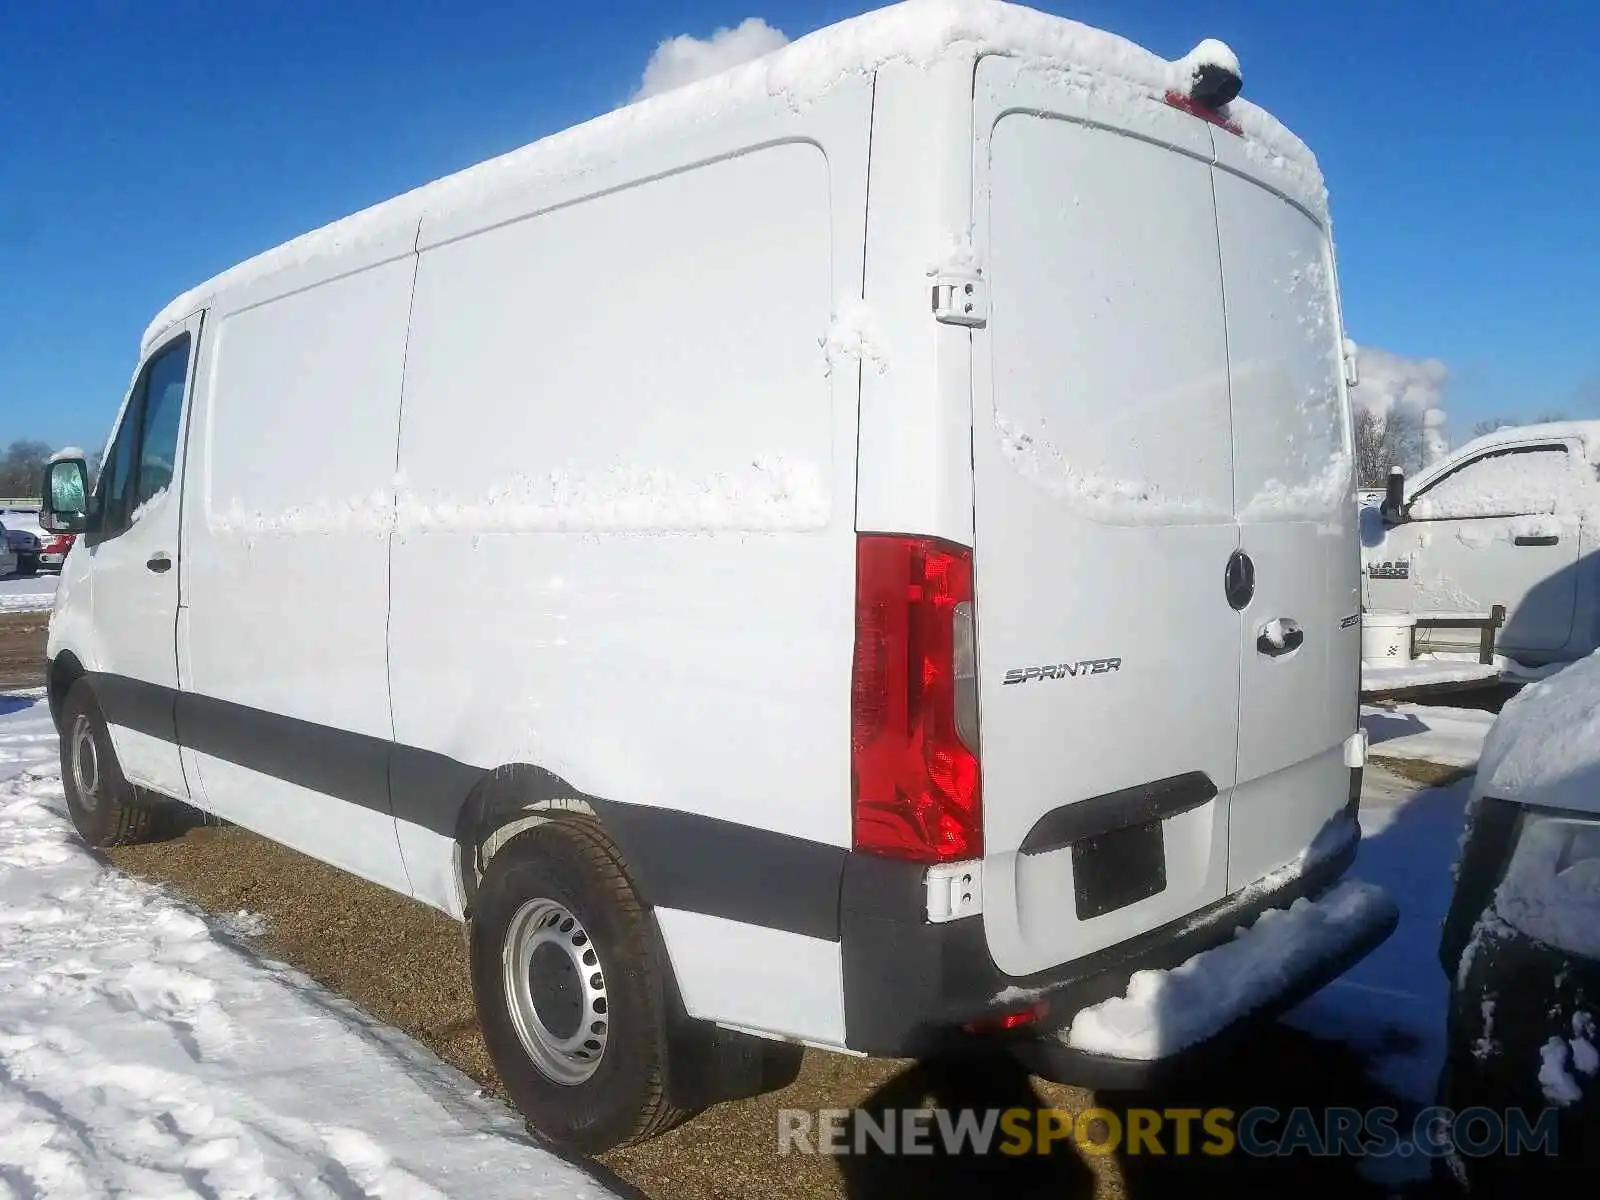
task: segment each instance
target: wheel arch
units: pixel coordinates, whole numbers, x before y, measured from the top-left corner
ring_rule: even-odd
[[[587,822],[599,827],[616,852],[624,874],[646,912],[669,1015],[669,1034],[678,1063],[672,1087],[672,1102],[687,1112],[697,1112],[718,1102],[744,1099],[787,1086],[799,1075],[804,1047],[797,1042],[768,1039],[687,1017],[677,967],[653,911],[654,901],[630,858],[630,840],[645,836],[620,818],[628,806],[595,797],[547,769],[528,763],[511,763],[485,773],[472,788],[458,811],[454,844],[463,918],[470,924],[479,880],[492,855],[520,833],[550,821]]]
[[[510,763],[487,772],[475,784],[460,807],[455,824],[456,875],[464,915],[470,918],[482,872],[495,852],[520,831],[553,819],[589,819],[605,828],[600,803],[549,770],[530,763]],[[607,834],[615,841],[615,831],[606,828]],[[619,847],[626,862],[626,847]]]
[[[76,656],[70,651],[62,651],[47,662],[46,677],[46,687],[49,710],[55,726],[60,733],[60,715],[68,693],[73,685],[86,676],[87,672]]]

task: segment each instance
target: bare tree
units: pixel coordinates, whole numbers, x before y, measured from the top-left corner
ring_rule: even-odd
[[[37,496],[43,469],[51,453],[49,443],[19,439],[12,442],[0,458],[0,495],[16,498]]]
[[[1501,417],[1493,417],[1476,422],[1471,430],[1471,437],[1476,438],[1481,437],[1494,432],[1502,428],[1509,427],[1513,422]]]
[[[1474,438],[1484,436],[1500,429],[1514,426],[1518,424],[1538,424],[1560,422],[1570,419],[1568,414],[1561,410],[1544,410],[1520,423],[1501,416],[1493,417],[1478,421],[1471,430]]]
[[[1398,466],[1409,473],[1422,464],[1424,455],[1424,423],[1420,417],[1405,410],[1393,409],[1384,416],[1367,409],[1358,409],[1355,418],[1354,441],[1358,486],[1364,488],[1380,488],[1385,486],[1391,468]]]

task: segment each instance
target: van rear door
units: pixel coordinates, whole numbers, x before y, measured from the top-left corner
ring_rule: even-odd
[[[1242,549],[1253,565],[1256,592],[1243,617],[1237,781],[1231,804],[1228,872],[1230,892],[1295,858],[1347,804],[1350,778],[1343,747],[1356,728],[1359,680],[1359,557],[1343,376],[1343,337],[1334,293],[1330,243],[1325,228],[1300,207],[1242,172],[1253,169],[1237,136],[1218,130],[1214,179],[1229,345],[1236,499]]]
[[[984,916],[989,951],[1002,971],[1021,976],[1094,951],[1202,908],[1225,895],[1241,672],[1241,618],[1229,601],[1230,562],[1238,589],[1227,339],[1213,199],[1210,128],[1178,111],[1145,113],[1135,137],[1111,127],[1124,117],[1087,89],[1069,89],[1016,59],[988,57],[977,66],[974,238],[990,279],[990,321],[973,335],[975,545],[985,837]]]

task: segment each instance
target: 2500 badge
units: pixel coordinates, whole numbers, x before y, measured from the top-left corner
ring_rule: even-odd
[[[1405,559],[1397,559],[1379,562],[1375,561],[1366,563],[1366,572],[1369,579],[1396,580],[1410,579],[1410,561]]]
[[[1006,672],[1003,681],[1004,685],[1022,684],[1036,680],[1051,680],[1120,671],[1123,659],[1119,658],[1100,658],[1060,664],[1011,669]]]

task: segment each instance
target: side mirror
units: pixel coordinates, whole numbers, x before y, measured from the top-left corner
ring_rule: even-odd
[[[69,455],[52,459],[45,469],[41,497],[40,526],[51,533],[76,534],[85,532],[88,524],[88,475],[86,460],[82,456]]]
[[[1403,472],[1398,466],[1391,469],[1387,480],[1385,497],[1380,509],[1382,517],[1390,523],[1399,523],[1405,519],[1404,511],[1405,481]]]

